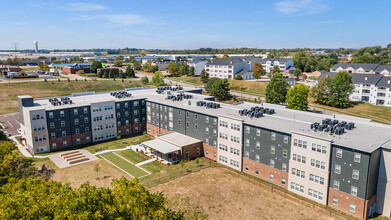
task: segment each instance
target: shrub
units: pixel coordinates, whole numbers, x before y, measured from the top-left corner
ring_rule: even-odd
[[[148,84],[149,82],[149,80],[147,76],[145,76],[141,78],[140,81],[142,84]]]

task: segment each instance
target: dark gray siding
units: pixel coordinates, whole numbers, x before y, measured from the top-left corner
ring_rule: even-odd
[[[249,159],[255,161],[256,155],[260,155],[260,163],[270,166],[270,161],[272,158],[275,162],[274,168],[282,170],[282,163],[286,164],[286,168],[285,172],[289,171],[289,163],[291,144],[291,135],[284,133],[250,125],[244,124],[243,127],[243,144],[244,148],[243,155],[245,156],[247,151],[249,154]],[[275,154],[271,154],[271,146],[275,146]],[[272,141],[272,133],[276,133],[276,139]],[[288,136],[288,142],[284,144],[284,136]],[[256,149],[256,142],[260,142],[260,149]],[[260,129],[260,136],[256,136],[257,129]],[[246,143],[246,138],[251,141],[248,147]],[[283,157],[283,150],[287,151],[286,157]],[[247,127],[250,127],[250,133],[247,133]]]
[[[47,124],[49,139],[53,139],[51,134],[55,132],[55,138],[63,137],[62,136],[62,131],[66,131],[66,136],[72,135],[71,134],[70,115],[69,113],[70,109],[59,109],[61,110],[56,110],[46,111]],[[62,120],[63,121],[65,122],[65,126],[63,128],[61,125]],[[59,112],[64,111],[64,116],[61,116]],[[53,115],[53,118],[50,118],[49,115],[52,111]],[[54,124],[54,128],[51,128],[50,124],[53,122]]]
[[[367,184],[368,174],[370,162],[370,154],[343,147],[342,146],[332,145],[331,155],[330,172],[330,187],[333,187],[334,179],[340,182],[339,190],[348,194],[351,194],[351,187],[353,186],[357,187],[357,197],[365,199],[366,195]],[[361,158],[360,163],[354,162],[354,153],[361,153]],[[359,170],[359,179],[357,180],[352,178],[353,169]],[[336,164],[341,166],[341,174],[335,173],[335,166]],[[342,149],[342,159],[336,156],[337,149]]]
[[[177,108],[173,108],[173,129],[174,131],[182,134],[186,134],[186,119],[185,115],[186,111]]]
[[[369,169],[368,180],[368,185],[367,190],[366,199],[369,199],[377,193],[377,186],[379,171],[380,157],[381,153],[381,149],[379,148],[371,154]]]
[[[208,143],[208,145],[216,147],[217,145],[217,131],[218,127],[217,122],[217,118],[215,117],[190,111],[186,111],[186,135],[190,136],[197,139],[201,140],[205,143],[209,142]],[[206,132],[206,127],[208,127],[210,132]]]
[[[85,133],[85,130],[88,126],[88,131],[91,132],[91,117],[90,106],[82,106],[84,107],[73,108],[69,109],[69,117],[70,123],[71,135],[75,135],[76,133],[76,129],[79,129],[79,134],[81,133]],[[79,123],[77,124],[76,125],[75,119],[78,119]],[[77,114],[75,114],[75,109],[77,109]],[[84,109],[86,109],[86,113],[84,113]],[[84,120],[87,119],[86,121]]]
[[[115,108],[116,116],[117,126],[122,126],[126,125],[126,121],[128,121],[129,125],[133,123],[132,114],[132,110],[131,105],[132,107],[132,101],[121,101],[115,103]]]
[[[146,121],[146,103],[145,99],[141,99],[139,100],[135,100],[131,102],[132,106],[131,104],[132,111],[131,109],[132,120],[134,120],[131,122],[132,124],[136,122],[135,121],[137,118],[140,122],[138,123],[145,123]],[[135,111],[136,110],[138,111],[137,115]],[[138,104],[138,105],[136,104],[137,102]],[[143,129],[139,130],[142,131],[142,130]]]

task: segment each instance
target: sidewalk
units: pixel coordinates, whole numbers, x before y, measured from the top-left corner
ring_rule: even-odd
[[[19,141],[14,137],[16,136],[11,136],[10,139],[15,143],[19,150],[23,155],[23,156],[28,157],[32,157],[32,155],[27,151],[26,147],[25,147],[19,143]]]

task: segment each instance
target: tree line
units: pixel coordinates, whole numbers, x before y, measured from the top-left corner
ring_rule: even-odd
[[[184,213],[180,211],[175,211],[165,207],[166,201],[162,193],[151,193],[144,186],[139,183],[137,179],[128,180],[124,178],[112,181],[112,189],[103,187],[99,188],[86,183],[79,187],[73,188],[68,184],[64,184],[49,179],[54,171],[48,169],[44,166],[40,169],[36,168],[31,159],[23,157],[11,141],[5,141],[4,135],[0,131],[0,138],[4,140],[0,142],[0,218],[3,219],[184,219]]]

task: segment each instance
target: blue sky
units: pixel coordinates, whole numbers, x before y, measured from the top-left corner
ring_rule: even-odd
[[[27,0],[7,1],[3,0],[1,4],[2,17],[0,21],[2,32],[0,36],[0,49],[11,49],[14,42],[18,42],[18,48],[23,49],[33,48],[32,40],[38,40],[41,48],[49,49],[98,48],[147,48],[190,49],[204,47],[220,48],[237,47],[282,48],[309,47],[313,48],[324,47],[336,48],[341,47],[357,48],[366,46],[379,45],[385,46],[391,42],[391,26],[389,14],[391,6],[391,1],[387,0],[358,1],[348,0],[250,0],[244,1],[232,0],[162,1],[124,1],[54,1]]]

